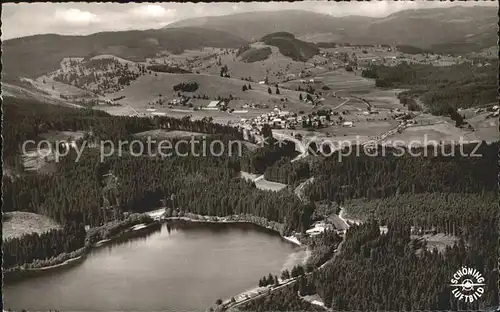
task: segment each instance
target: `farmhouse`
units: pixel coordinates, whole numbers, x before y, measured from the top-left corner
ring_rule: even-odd
[[[218,110],[221,105],[222,107],[222,101],[217,100],[215,101],[210,101],[209,104],[203,109],[210,110]]]
[[[113,102],[109,99],[99,99],[98,102],[100,104],[107,105],[111,105]]]

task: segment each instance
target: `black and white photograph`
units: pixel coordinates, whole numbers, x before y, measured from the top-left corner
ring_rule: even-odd
[[[1,76],[2,127],[2,312],[227,312],[444,311],[500,311],[499,105],[499,3],[495,1],[419,1],[185,2],[3,2],[1,10],[2,71]]]

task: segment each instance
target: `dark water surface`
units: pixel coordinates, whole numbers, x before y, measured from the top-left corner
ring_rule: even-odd
[[[160,310],[179,311],[204,311],[219,298],[225,299],[256,286],[261,277],[271,272],[277,275],[284,268],[302,262],[305,252],[276,236],[249,224],[202,224],[175,222],[143,237],[133,239],[117,244],[109,245],[93,250],[81,264],[3,286],[4,308],[35,310],[58,309],[62,311],[132,311],[156,311]]]

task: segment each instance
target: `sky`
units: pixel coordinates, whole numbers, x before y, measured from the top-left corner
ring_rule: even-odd
[[[102,31],[136,30],[158,28],[164,27],[172,22],[188,18],[229,14],[256,11],[272,11],[290,9],[307,10],[336,16],[359,15],[378,17],[383,17],[401,10],[438,7],[447,7],[459,5],[466,6],[477,5],[479,2],[441,2],[419,1],[406,2],[400,1],[340,2],[305,1],[303,2],[268,2],[214,3],[177,3],[173,2],[161,3],[87,3],[83,2],[55,3],[10,3],[2,5],[2,40],[38,34],[52,33],[66,35],[85,35]],[[497,1],[479,3],[483,5],[497,6]]]

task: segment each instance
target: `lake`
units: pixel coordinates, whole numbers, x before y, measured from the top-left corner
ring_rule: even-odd
[[[218,298],[226,299],[257,286],[259,279],[270,272],[279,276],[281,270],[303,262],[306,254],[304,250],[284,240],[276,234],[251,224],[212,224],[175,221],[164,225],[159,229],[142,237],[108,245],[92,250],[84,261],[74,266],[27,279],[8,285],[3,285],[4,309],[49,310],[47,309],[90,311],[130,311],[134,310],[151,311],[167,310],[172,311],[206,311]]]

